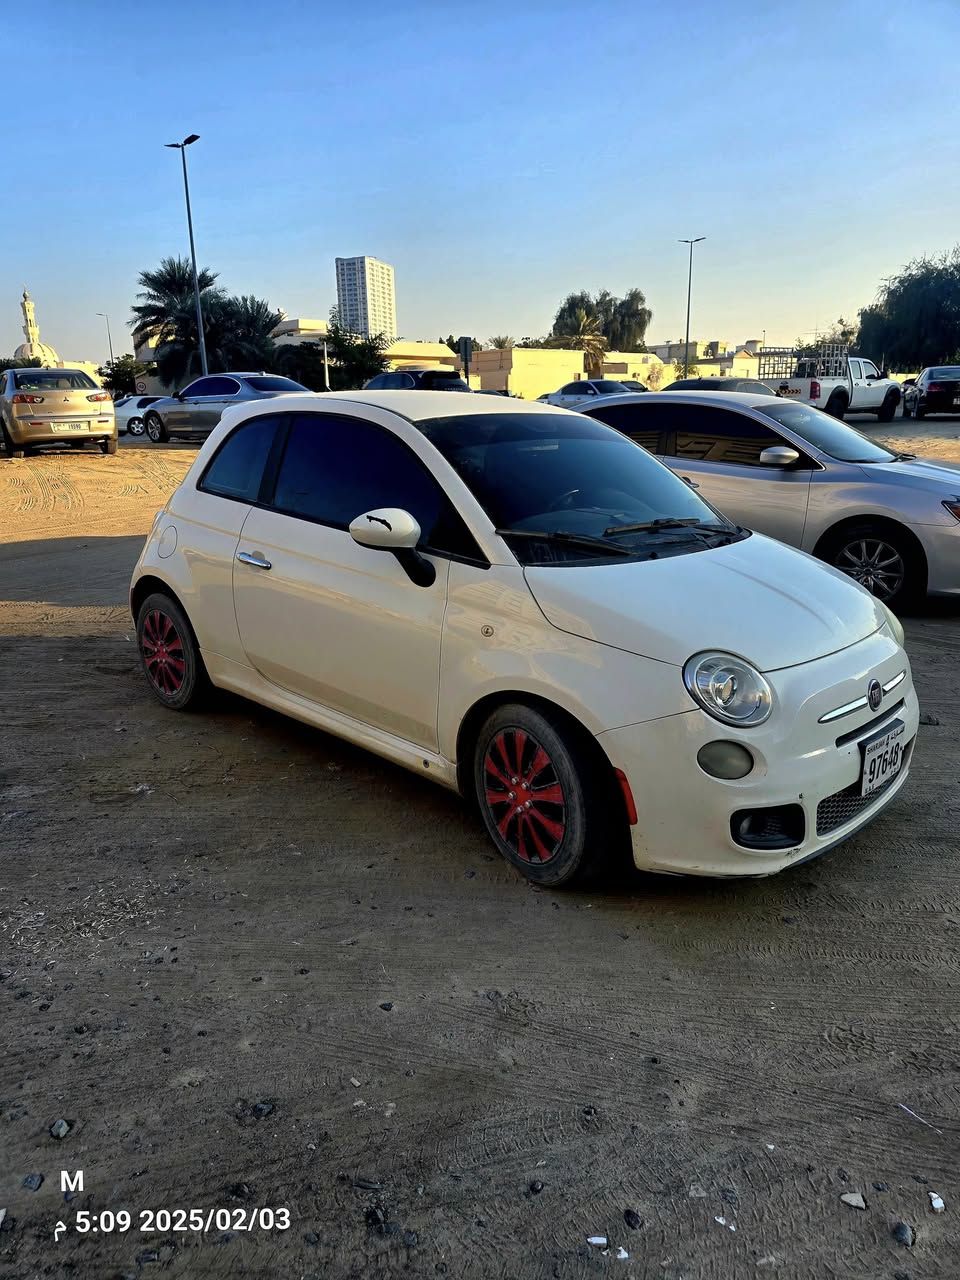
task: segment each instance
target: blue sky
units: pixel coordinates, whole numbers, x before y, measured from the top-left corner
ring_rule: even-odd
[[[308,1],[169,0],[147,12],[113,0],[48,0],[29,21],[28,57],[8,24],[3,97],[6,178],[0,203],[0,355],[20,342],[18,296],[25,282],[36,299],[43,338],[71,358],[104,358],[107,346],[98,310],[111,313],[116,349],[129,349],[126,326],[138,271],[187,248],[178,155],[161,144],[196,131],[202,138],[189,152],[198,255],[231,291],[256,293],[293,316],[325,317],[335,298],[333,257],[368,252],[396,265],[400,332],[407,337],[545,333],[562,294],[576,288],[643,289],[654,312],[650,340],[682,337],[686,285],[684,236],[708,236],[697,249],[692,330],[701,337],[790,339],[870,302],[879,282],[915,254],[949,248],[960,236],[960,4],[955,0],[850,0],[669,5],[641,0],[514,0],[510,5],[454,5],[427,0],[330,5]]]

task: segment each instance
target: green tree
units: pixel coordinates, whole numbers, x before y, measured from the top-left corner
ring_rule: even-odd
[[[331,386],[333,390],[357,389],[362,387],[366,381],[387,369],[389,362],[385,354],[392,340],[382,333],[368,337],[352,332],[340,324],[337,308],[332,308],[330,315],[330,324],[327,339]]]
[[[215,371],[269,369],[273,367],[276,349],[272,334],[283,315],[263,300],[252,296],[232,297],[218,289],[208,288],[203,295],[202,304],[205,342],[209,369]],[[195,304],[192,294],[169,310],[161,329],[154,331],[156,366],[159,377],[168,385],[180,385],[202,373],[199,349]]]
[[[133,317],[130,323],[135,341],[139,344],[151,338],[159,345],[174,336],[174,325],[180,323],[184,309],[194,305],[194,284],[191,264],[184,258],[165,257],[156,270],[141,272],[138,279],[137,303],[132,307]],[[212,290],[218,275],[204,267],[197,272],[202,302],[204,294]]]
[[[594,297],[587,291],[572,293],[563,300],[555,316],[551,337],[576,336],[580,329],[580,314],[584,313],[596,322],[608,349],[628,351],[645,351],[645,335],[653,314],[646,304],[645,294],[638,288],[631,288],[623,298],[618,298],[604,289]]]
[[[322,343],[311,341],[300,343],[291,343],[278,346],[276,350],[273,367],[275,371],[293,379],[311,391],[321,392],[326,390],[323,348]]]
[[[34,368],[41,367],[41,362],[38,358],[23,359],[12,357],[0,357],[0,373],[12,368]]]
[[[686,369],[682,358],[678,358],[673,365],[674,380],[678,380],[686,377],[695,378],[700,376],[699,368],[695,365],[691,365]]]
[[[579,308],[570,319],[564,318],[564,330],[558,334],[556,325],[547,345],[551,347],[583,351],[587,373],[594,377],[602,372],[603,356],[607,343],[602,333],[600,321],[596,314],[589,313],[583,308]]]
[[[112,361],[108,361],[97,370],[105,388],[115,395],[131,395],[135,393],[137,380],[154,371],[155,366],[139,361],[132,355],[126,354]]]
[[[855,342],[857,335],[857,327],[841,316],[828,331],[814,333],[812,337],[804,338],[798,337],[794,345],[796,352],[799,356],[815,355],[824,345],[837,344],[849,347]]]
[[[491,349],[500,350],[507,350],[515,346],[514,340],[511,336],[505,335],[497,335],[489,339],[489,345]]]
[[[897,371],[914,371],[929,365],[960,363],[960,248],[960,244],[947,253],[913,259],[900,272],[883,282],[875,302],[860,311],[859,349]]]

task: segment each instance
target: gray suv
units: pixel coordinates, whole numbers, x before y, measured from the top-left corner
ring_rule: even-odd
[[[224,410],[235,404],[309,390],[305,387],[285,377],[264,373],[229,373],[201,377],[173,395],[156,400],[144,415],[144,429],[153,443],[162,443],[174,437],[202,440],[217,426]]]

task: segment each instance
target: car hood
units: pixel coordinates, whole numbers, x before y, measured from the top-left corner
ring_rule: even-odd
[[[901,485],[907,484],[914,488],[933,493],[942,499],[960,496],[960,467],[949,463],[918,459],[914,460],[895,460],[880,463],[860,464],[862,472],[870,479]]]
[[[881,606],[869,593],[844,575],[801,552],[756,534],[730,545],[660,559],[619,562],[598,566],[525,567],[526,582],[548,621],[562,631],[680,667],[694,653],[713,648],[739,655],[766,672],[814,660],[858,642],[878,630],[887,619]]]

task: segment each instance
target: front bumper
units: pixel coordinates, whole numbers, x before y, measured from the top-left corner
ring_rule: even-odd
[[[697,709],[664,719],[607,731],[597,737],[612,764],[627,776],[636,804],[639,822],[631,828],[634,861],[639,869],[666,873],[726,877],[767,876],[827,851],[873,820],[900,793],[909,773],[919,720],[919,709],[906,656],[885,630],[841,653],[782,672],[768,673],[778,702],[770,721],[752,732],[726,727]],[[751,850],[734,841],[730,822],[737,811],[779,807],[799,805],[803,813],[803,839],[783,850]],[[872,798],[858,797],[862,741],[898,721],[904,722],[904,763],[894,780]],[[706,775],[696,762],[700,746],[719,739],[743,743],[755,757],[755,769],[741,781],[724,781]],[[906,677],[886,696],[878,712],[860,711],[826,725],[818,717],[862,695],[871,677],[887,683],[903,670]]]
[[[927,590],[931,595],[960,595],[960,522],[953,521],[949,524],[923,525],[910,525],[912,530],[922,543],[927,562]],[[960,472],[958,472],[958,490],[960,490]]]

